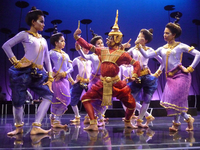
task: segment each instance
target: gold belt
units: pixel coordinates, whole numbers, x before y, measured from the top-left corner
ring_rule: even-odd
[[[89,83],[89,78],[86,78],[86,79],[82,77],[79,75],[77,75],[76,78],[76,80],[81,82],[82,83]]]
[[[168,76],[172,77],[173,76],[181,69],[179,67],[177,68],[176,69],[172,71],[167,73],[167,77]]]
[[[34,68],[38,68],[39,70],[43,70],[43,65],[38,65],[27,59],[28,58],[23,57],[19,62],[23,64],[27,64],[28,67]]]
[[[106,77],[106,76],[104,77],[100,76],[100,78],[103,84],[103,94],[101,106],[105,106],[112,105],[112,90],[113,84],[118,82],[119,80],[120,82],[120,79],[118,75],[114,77]]]
[[[43,65],[39,65],[34,63],[30,66],[33,68],[39,68],[37,69],[41,70],[43,69]]]
[[[150,69],[146,68],[144,69],[140,72],[140,76],[148,75],[149,74],[149,70]]]
[[[100,78],[102,82],[105,81],[108,83],[110,82],[115,83],[119,81],[120,81],[120,79],[118,75],[114,77],[105,77],[107,76],[104,77],[100,76]]]

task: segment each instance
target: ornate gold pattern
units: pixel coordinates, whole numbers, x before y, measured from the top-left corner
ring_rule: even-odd
[[[100,76],[100,78],[103,83],[103,95],[101,107],[102,106],[112,105],[112,86],[113,84],[118,82],[119,80],[120,82],[120,79],[118,75],[114,77],[106,77],[106,76],[104,77]]]
[[[171,52],[176,46],[180,44],[180,42],[175,42],[172,44],[167,44],[163,46],[164,48],[169,49],[166,53],[166,64],[165,69],[166,79],[167,77],[168,63],[168,59]]]
[[[105,62],[111,62],[117,65],[116,62],[120,56],[125,52],[121,50],[117,50],[113,52],[110,54],[109,49],[101,49],[101,57],[102,63]]]

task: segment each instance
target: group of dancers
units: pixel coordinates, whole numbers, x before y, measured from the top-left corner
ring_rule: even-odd
[[[106,40],[107,47],[104,47],[103,38],[92,31],[93,37],[89,43],[79,36],[81,33],[80,22],[77,29],[74,33],[75,47],[80,56],[71,61],[69,55],[62,50],[65,46],[65,39],[62,33],[55,31],[50,38],[50,43],[55,47],[49,51],[46,40],[37,32],[43,31],[45,21],[43,12],[33,6],[26,16],[26,22],[30,27],[29,31],[21,31],[15,36],[4,43],[2,47],[13,66],[9,68],[10,87],[12,90],[12,97],[14,121],[16,129],[6,134],[14,135],[23,133],[23,105],[26,99],[26,93],[27,89],[31,90],[43,99],[39,106],[30,134],[47,134],[50,130],[41,129],[42,121],[50,106],[51,108],[50,120],[52,128],[65,128],[68,126],[61,123],[61,118],[71,104],[75,117],[71,122],[80,122],[80,115],[77,105],[80,99],[88,115],[85,116],[84,123],[89,125],[83,129],[97,131],[99,126],[105,126],[105,112],[112,103],[112,99],[115,98],[121,101],[125,112],[124,124],[125,128],[148,128],[149,123],[155,119],[152,115],[147,112],[152,96],[157,88],[158,84],[158,79],[161,74],[163,69],[166,76],[166,83],[160,103],[167,111],[168,116],[174,116],[171,127],[168,127],[170,131],[178,131],[180,124],[180,116],[182,116],[188,124],[187,130],[193,130],[193,126],[194,118],[187,113],[188,109],[188,103],[187,99],[191,82],[191,73],[198,64],[200,60],[200,52],[194,48],[180,42],[176,42],[174,39],[180,36],[182,31],[178,22],[179,18],[173,23],[169,23],[165,26],[164,33],[164,40],[168,43],[156,50],[145,45],[153,40],[153,29],[141,29],[135,42],[135,46],[130,49],[130,39],[127,43],[122,44],[123,35],[118,26],[118,9],[116,15],[115,22]],[[191,65],[186,68],[181,64],[183,51],[194,55],[194,59]],[[24,48],[24,55],[19,61],[12,51],[12,47],[21,42]],[[148,66],[149,58],[157,58],[160,65],[156,72],[152,74]],[[75,80],[70,76],[77,64],[78,69],[78,73]],[[139,116],[134,115],[135,109],[139,111]],[[136,119],[136,124],[132,124],[132,119]],[[146,123],[142,124],[144,117],[146,118]],[[124,51],[129,47],[129,51]],[[88,54],[90,50],[93,54]],[[143,101],[142,106],[139,101]],[[42,65],[45,64],[45,69]]]

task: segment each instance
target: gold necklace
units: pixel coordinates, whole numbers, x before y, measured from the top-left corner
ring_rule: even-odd
[[[25,31],[27,32],[34,36],[34,37],[38,38],[42,37],[42,35],[37,33],[35,33],[31,31]]]

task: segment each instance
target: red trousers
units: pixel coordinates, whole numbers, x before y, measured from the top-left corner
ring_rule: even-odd
[[[131,90],[130,88],[125,81],[118,81],[117,83],[113,84],[113,97],[115,97],[121,101],[127,108],[126,112],[125,113],[125,119],[128,120],[129,120],[133,113],[136,105],[134,97],[131,94]],[[99,99],[97,100],[102,99],[103,91],[103,84],[100,80],[93,84],[91,88],[91,89],[86,92],[82,97],[81,100],[91,120],[95,119],[94,112],[94,110],[91,103],[94,100]]]

